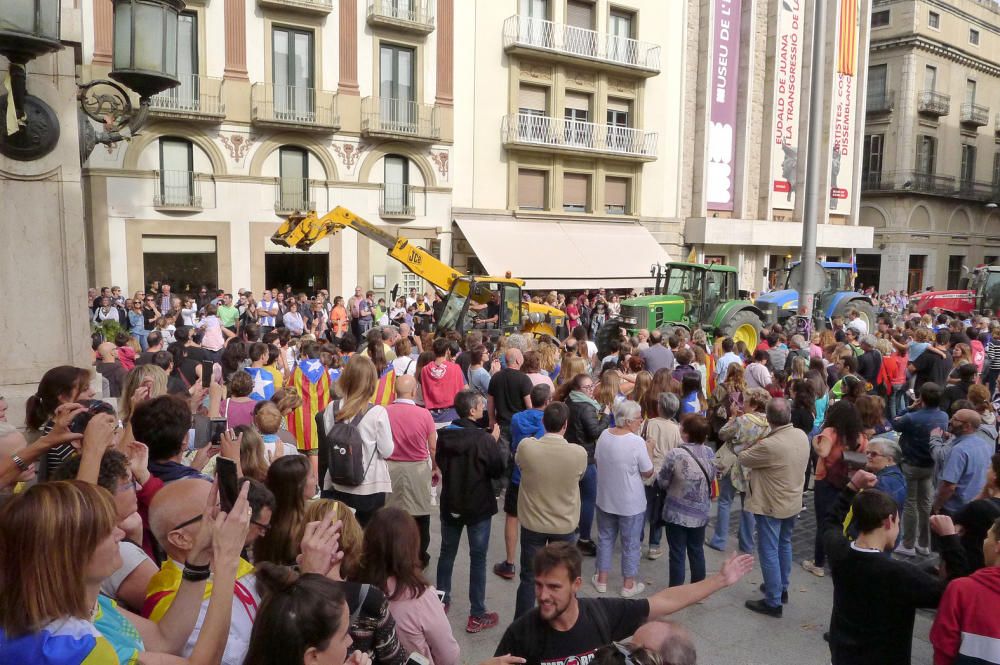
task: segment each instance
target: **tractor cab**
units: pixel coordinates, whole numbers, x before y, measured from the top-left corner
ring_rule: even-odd
[[[975,290],[977,308],[984,316],[996,316],[1000,308],[1000,267],[991,266],[977,269],[971,278],[970,287]]]
[[[471,329],[482,329],[487,337],[506,335],[520,331],[522,327],[522,315],[521,286],[518,281],[499,278],[463,276],[455,280],[447,296],[438,321],[437,330],[438,335],[442,336],[451,331],[456,331],[463,335]]]
[[[663,281],[664,293],[682,298],[684,302],[683,321],[691,326],[705,324],[711,320],[712,315],[722,302],[737,299],[736,273],[731,268],[723,270],[721,266],[681,263],[671,263],[666,266],[666,273]]]

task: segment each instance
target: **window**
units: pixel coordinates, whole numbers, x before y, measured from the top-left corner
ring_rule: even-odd
[[[609,215],[626,215],[630,213],[628,204],[629,198],[629,179],[622,177],[609,177],[605,178],[605,213]]]
[[[929,65],[925,66],[925,90],[932,92],[936,91],[937,67]]]
[[[594,30],[594,7],[593,3],[579,0],[568,0],[567,5],[567,25],[588,30]]]
[[[1000,152],[994,154],[992,178],[992,184],[996,190],[1000,185]]]
[[[414,63],[414,49],[390,44],[382,44],[380,50],[380,88],[379,92],[380,118],[383,126],[389,126],[399,131],[416,133],[418,116],[415,101],[416,89]]]
[[[884,134],[874,134],[872,135],[866,135],[864,139],[864,146],[862,170],[865,187],[874,188],[878,188],[881,183],[883,165],[884,145]]]
[[[964,255],[950,255],[948,260],[947,289],[950,290],[958,289],[960,280],[962,275],[962,270]]]
[[[871,28],[885,27],[890,25],[890,10],[882,10],[871,13]]]
[[[936,145],[937,139],[934,137],[920,134],[917,139],[916,170],[919,175],[929,175],[933,176],[936,172]]]
[[[547,208],[547,183],[548,175],[546,171],[519,169],[518,174],[518,208],[528,210],[543,210]]]
[[[522,84],[519,89],[518,104],[520,113],[528,115],[543,116],[547,115],[548,100],[548,89],[544,87],[527,85]]]
[[[563,183],[563,210],[566,212],[587,212],[589,207],[590,187],[591,176],[586,174],[565,173]]]
[[[630,138],[632,134],[629,130],[631,115],[631,102],[627,100],[609,98],[607,105],[607,144],[610,149],[618,151],[626,151],[632,149]]]
[[[634,22],[635,23],[634,15],[618,10],[614,10],[610,12],[608,23],[607,52],[610,59],[620,62],[632,63],[636,61],[638,54],[631,41],[635,36]]]
[[[548,97],[548,89],[543,87],[526,85],[522,84],[519,89],[518,104],[519,108],[518,127],[518,139],[523,141],[547,143],[550,139],[551,122],[547,117]]]
[[[315,103],[313,65],[313,36],[311,32],[287,28],[273,28],[273,73],[275,115],[278,119],[312,121],[315,117]]]
[[[584,2],[577,0],[567,0],[566,19],[567,29],[564,48],[572,53],[588,57],[594,57],[598,55],[597,33],[593,32],[595,25],[595,17],[594,4],[590,2]]]
[[[543,22],[549,20],[550,15],[548,0],[519,0],[519,14],[522,19],[518,22],[519,28],[518,40],[524,43],[545,47],[552,45],[552,33]]]
[[[975,181],[977,149],[974,145],[966,144],[962,146],[961,169],[961,180],[963,188],[971,187]]]
[[[977,88],[977,82],[972,79],[967,79],[966,92],[966,102],[969,104],[975,104],[976,100]]]
[[[593,147],[593,125],[589,124],[590,116],[590,106],[591,100],[590,96],[582,93],[566,92],[565,99],[564,117],[565,121],[565,139],[568,144],[584,147]]]
[[[414,207],[411,198],[411,190],[409,184],[409,159],[398,155],[387,155],[384,159],[383,213],[400,215],[407,214],[414,215]]]
[[[167,206],[188,206],[193,205],[193,147],[191,142],[182,139],[164,138],[159,141],[160,155],[160,189],[159,204]]]
[[[190,13],[182,13],[178,16],[177,39],[177,75],[180,85],[159,94],[169,100],[170,107],[180,110],[197,111],[201,108],[199,102],[197,16]]]
[[[969,29],[969,43],[978,46],[980,43],[980,34],[978,30],[974,29]]]
[[[303,149],[288,147],[282,147],[279,151],[279,166],[280,170],[278,206],[280,210],[291,210],[304,211],[313,208],[309,200],[309,192],[308,153]]]
[[[520,0],[520,15],[534,19],[543,20],[548,20],[549,15],[548,8],[548,0]]]
[[[930,11],[928,17],[928,26],[933,29],[940,29],[940,15],[938,12]]]
[[[867,101],[869,107],[876,108],[884,108],[887,104],[887,64],[879,64],[868,67],[868,82]]]

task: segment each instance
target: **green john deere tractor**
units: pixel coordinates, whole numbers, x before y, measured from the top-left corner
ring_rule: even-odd
[[[602,354],[606,352],[610,340],[618,336],[623,326],[631,336],[640,329],[659,330],[668,336],[677,328],[692,330],[699,327],[711,337],[726,336],[745,343],[750,352],[756,349],[764,322],[764,314],[738,290],[736,267],[729,266],[673,262],[663,266],[655,266],[656,285],[655,294],[624,300],[621,306],[621,318],[607,323],[598,333],[596,342]]]

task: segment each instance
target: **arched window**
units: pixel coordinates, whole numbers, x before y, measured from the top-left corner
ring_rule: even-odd
[[[392,154],[384,156],[384,177],[382,214],[389,215],[413,215],[415,210],[409,176],[409,160],[403,156]]]
[[[285,211],[307,211],[315,208],[315,203],[310,198],[308,159],[308,152],[304,149],[288,146],[284,146],[279,149],[279,164],[280,172],[278,209]]]
[[[193,162],[193,147],[191,141],[173,137],[166,137],[159,140],[159,192],[156,203],[161,206],[193,207],[201,204],[196,195]]]

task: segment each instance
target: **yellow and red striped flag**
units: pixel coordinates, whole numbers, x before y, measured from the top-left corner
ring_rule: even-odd
[[[315,416],[323,411],[331,400],[332,396],[330,377],[319,359],[302,359],[292,375],[292,384],[302,399],[302,405],[288,416],[288,430],[295,436],[299,451],[303,453],[316,449],[319,444]]]
[[[840,0],[840,22],[837,70],[839,74],[855,77],[856,73],[858,54],[858,17],[859,11],[858,0]]]

